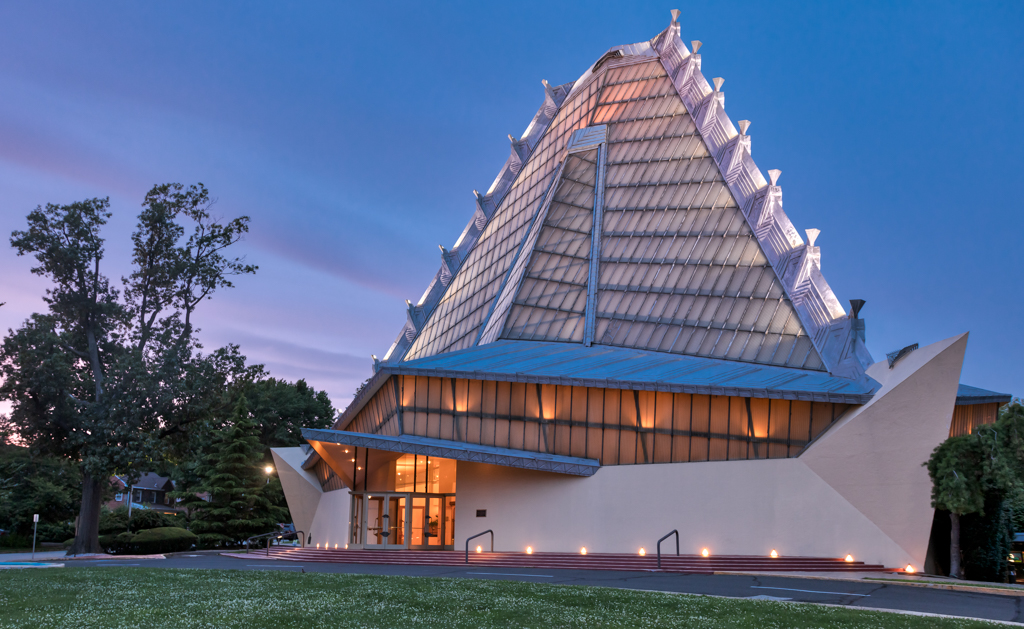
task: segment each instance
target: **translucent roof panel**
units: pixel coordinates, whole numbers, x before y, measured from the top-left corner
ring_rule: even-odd
[[[581,342],[583,338],[594,208],[594,188],[597,176],[597,149],[582,153],[569,155],[530,256],[528,265],[505,323],[502,338]]]
[[[662,71],[618,82],[609,77],[602,89],[593,122],[610,126],[595,336],[595,343],[666,352],[820,370],[823,365],[783,289],[667,75]]]
[[[510,267],[532,218],[538,209],[564,154],[564,148],[572,132],[589,124],[595,107],[600,80],[591,83],[562,104],[556,116],[486,226],[480,238],[425,324],[403,360],[409,360],[472,346]]]

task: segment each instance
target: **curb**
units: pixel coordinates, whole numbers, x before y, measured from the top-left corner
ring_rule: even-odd
[[[1024,596],[1024,588],[1015,589],[965,585],[954,583],[931,583],[894,579],[879,580],[878,578],[860,578],[828,577],[824,576],[769,572],[716,571],[714,575],[753,576],[769,576],[802,579],[834,581],[841,581],[887,585],[897,585],[956,591],[993,594],[1005,596]]]

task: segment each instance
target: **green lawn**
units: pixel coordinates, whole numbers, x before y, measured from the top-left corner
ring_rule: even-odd
[[[263,572],[110,568],[0,570],[0,628],[233,628],[256,629],[368,627],[433,627],[438,629],[496,627],[701,627],[784,628],[797,627],[916,628],[991,627],[986,623],[927,618],[819,606],[628,591],[614,589],[477,580]]]

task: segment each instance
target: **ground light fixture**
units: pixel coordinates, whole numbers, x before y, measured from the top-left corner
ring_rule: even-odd
[[[482,553],[482,547],[478,545],[476,548],[476,552],[478,553]]]
[[[339,549],[338,548],[338,543],[336,543],[335,546],[335,550]]]
[[[911,574],[915,573],[916,571],[913,565],[909,564],[904,569],[906,573]]]
[[[582,547],[580,551],[581,556],[582,555],[586,555],[587,554],[587,550],[586,547]]]
[[[533,550],[531,546],[528,546],[526,549],[526,553],[528,554],[532,554],[533,552]]]
[[[701,551],[701,555],[706,558],[710,556],[710,552],[707,548],[703,548]]]
[[[844,561],[849,562],[853,562],[854,560],[852,554],[848,554],[845,558]]]
[[[320,545],[320,543],[317,543],[316,546],[316,547],[319,551]]]
[[[778,552],[774,549],[772,549],[770,553],[770,557],[774,559],[774,558],[778,558]]]
[[[646,551],[645,548],[641,547],[639,550],[639,554],[640,556],[644,556],[646,555]]]
[[[274,468],[273,467],[268,465],[268,466],[265,467],[265,473],[269,475],[270,474],[272,473]]]

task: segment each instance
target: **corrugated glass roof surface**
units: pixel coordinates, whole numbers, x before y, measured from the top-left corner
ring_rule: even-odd
[[[621,82],[610,78],[603,88],[594,117],[595,124],[609,124],[610,130],[595,343],[822,370],[822,363],[775,274],[660,62],[651,62],[636,76],[623,75]]]
[[[609,125],[598,284],[596,288],[594,344],[824,371],[822,361],[661,63],[658,59],[604,69],[563,105],[439,303],[405,357],[405,361],[462,349],[495,339],[502,323],[501,338],[582,342],[593,209],[596,156],[588,154],[566,156],[565,145],[573,130],[594,125]],[[553,184],[555,195],[538,235],[525,236]],[[479,330],[493,310],[496,316],[483,336]],[[491,306],[504,286],[502,304]],[[562,166],[562,180],[552,181]]]
[[[569,341],[581,342],[583,338],[594,205],[594,189],[597,173],[597,149],[569,156],[531,255],[526,272],[505,323],[502,338]]]
[[[639,388],[708,394],[825,401],[862,404],[869,400],[878,384],[873,381],[860,382],[832,376],[825,372],[796,369],[605,346],[588,347],[574,343],[500,340],[494,343],[385,367],[379,374],[397,373],[490,380],[501,380],[619,388]]]
[[[564,147],[572,132],[587,125],[595,105],[599,84],[595,82],[562,104],[559,111],[485,228],[480,238],[406,355],[405,360],[468,347],[475,343],[484,319],[501,287],[531,220],[538,208],[564,153]]]

